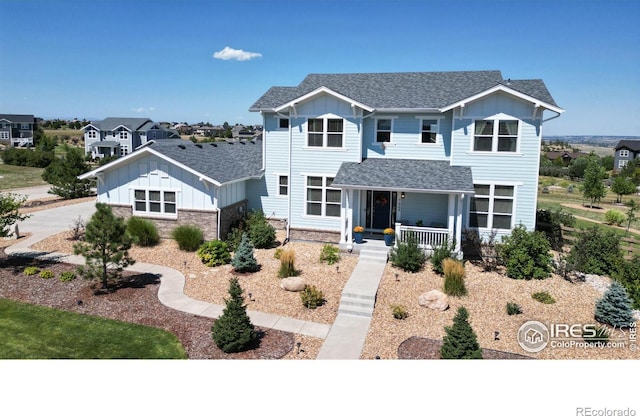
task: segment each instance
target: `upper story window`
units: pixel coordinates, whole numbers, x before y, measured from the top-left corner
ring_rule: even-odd
[[[94,130],[88,130],[87,133],[87,137],[91,139],[93,139],[97,138],[97,132]]]
[[[479,120],[475,121],[474,138],[473,150],[487,152],[516,152],[518,145],[518,120]]]
[[[278,118],[278,128],[281,129],[288,129],[289,127],[289,119],[287,118]]]
[[[26,130],[31,128],[31,125],[28,123],[22,123],[20,127],[21,129]]]
[[[308,119],[308,141],[307,143],[309,147],[343,147],[343,133],[344,123],[343,119],[333,119],[328,118],[324,119]]]
[[[391,119],[376,119],[376,143],[391,142],[392,121]]]
[[[119,138],[122,140],[126,140],[128,137],[128,135],[126,131],[123,130],[119,132]]]
[[[435,144],[437,141],[439,123],[437,119],[422,119],[421,122],[421,143],[430,144]]]
[[[623,149],[619,151],[619,156],[622,157],[628,157],[629,155],[629,150],[627,149]]]

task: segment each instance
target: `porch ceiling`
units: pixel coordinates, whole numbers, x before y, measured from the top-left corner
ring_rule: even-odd
[[[111,148],[115,148],[120,146],[120,143],[115,141],[99,141],[89,145],[90,148],[105,147]]]
[[[381,189],[431,192],[444,193],[474,193],[473,182],[471,168],[467,166],[451,166],[448,161],[405,159],[393,159],[372,158],[364,160],[360,163],[354,162],[343,162],[333,182],[332,186],[340,188],[367,189]]]

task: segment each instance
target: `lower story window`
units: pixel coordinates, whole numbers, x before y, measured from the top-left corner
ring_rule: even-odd
[[[126,145],[121,145],[120,148],[120,156],[126,156],[128,153],[128,146]]]
[[[618,168],[622,168],[624,167],[628,164],[628,160],[619,160],[618,164]]]
[[[0,139],[3,139],[8,140],[9,138],[9,132],[5,131],[1,131],[3,132],[0,132]]]
[[[487,184],[474,184],[475,194],[471,200],[469,225],[473,227],[493,229],[503,229],[508,230],[512,228],[512,223],[514,200],[514,186]]]
[[[331,187],[334,177],[310,176],[307,177],[306,202],[306,214],[309,215],[333,217],[340,217],[341,199],[341,190],[336,188]]]
[[[176,213],[176,191],[144,190],[136,189],[134,192],[134,211],[139,212],[172,214]]]

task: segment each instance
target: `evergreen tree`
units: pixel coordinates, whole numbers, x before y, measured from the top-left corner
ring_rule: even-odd
[[[454,324],[450,327],[445,327],[446,334],[443,340],[443,344],[440,351],[442,359],[482,359],[482,351],[477,341],[477,337],[468,321],[468,311],[463,307],[459,307],[457,313],[454,318]]]
[[[595,318],[598,322],[609,325],[621,328],[629,327],[634,321],[633,316],[632,303],[624,287],[619,283],[614,281],[602,297],[596,302],[595,313]]]
[[[257,333],[246,312],[246,307],[244,303],[243,291],[237,278],[234,277],[230,278],[229,292],[230,298],[225,300],[226,306],[221,316],[216,320],[212,326],[212,337],[216,344],[223,352],[228,353],[239,352],[245,350],[258,340]]]
[[[79,180],[78,176],[91,170],[86,163],[81,150],[77,148],[70,147],[66,146],[66,154],[63,158],[54,160],[43,172],[42,178],[53,186],[49,192],[65,199],[71,199],[85,197],[91,195],[91,182],[88,180]]]
[[[14,233],[9,229],[12,225],[31,216],[20,214],[19,210],[28,197],[10,193],[4,193],[0,192],[0,237],[11,237]]]
[[[254,249],[253,245],[249,239],[247,233],[243,233],[240,244],[236,250],[232,261],[232,265],[237,272],[255,272],[259,270],[260,266],[257,262],[254,255]]]
[[[84,277],[91,280],[96,278],[100,279],[103,289],[107,289],[109,280],[118,280],[122,278],[122,270],[126,267],[135,263],[133,259],[129,257],[128,250],[132,244],[132,238],[126,231],[126,225],[123,219],[114,215],[110,207],[103,203],[96,203],[96,211],[92,216],[85,229],[85,242],[74,244],[74,254],[80,254],[85,257],[86,267],[79,267],[79,272]]]

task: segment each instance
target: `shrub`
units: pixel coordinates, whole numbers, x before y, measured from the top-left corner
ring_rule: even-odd
[[[40,272],[39,268],[38,268],[34,266],[29,266],[24,269],[23,274],[27,276],[30,276],[38,274]]]
[[[555,300],[548,292],[544,291],[540,291],[542,292],[537,292],[532,294],[532,298],[535,300],[544,304],[551,304],[555,303]]]
[[[609,330],[605,326],[599,325],[594,328],[594,333],[585,334],[583,331],[582,338],[589,343],[606,343],[609,339]]]
[[[73,280],[76,279],[76,274],[70,271],[65,271],[60,274],[59,279],[62,282],[68,282]]]
[[[617,210],[611,209],[605,213],[604,219],[606,224],[611,225],[620,226],[625,222],[626,218],[625,214]]]
[[[273,254],[274,259],[280,259],[283,251],[283,249],[279,247],[280,248],[276,248],[275,252],[274,250],[274,256]]]
[[[85,228],[86,224],[83,218],[79,215],[76,219],[74,219],[71,226],[70,227],[72,231],[72,240],[75,241],[80,240],[80,239],[83,235]]]
[[[477,340],[477,337],[468,321],[468,311],[463,307],[459,307],[454,319],[454,324],[450,327],[445,327],[446,334],[443,339],[443,343],[441,348],[440,353],[442,359],[482,359],[482,351]]]
[[[520,225],[513,229],[510,236],[504,236],[498,251],[505,264],[507,276],[514,279],[542,279],[550,277],[552,257],[550,253],[550,243],[542,233],[537,231],[528,232],[524,226]]]
[[[143,247],[149,247],[154,246],[159,243],[160,237],[156,225],[150,220],[134,216],[131,216],[127,222],[127,232],[133,237],[136,244]]]
[[[557,209],[553,211],[541,209],[536,210],[536,231],[543,232],[550,243],[553,250],[560,251],[564,244],[561,227],[563,226],[570,227],[575,227],[575,218],[572,214],[563,212],[562,209]]]
[[[498,254],[498,246],[495,240],[497,234],[497,230],[492,230],[486,239],[481,239],[477,230],[463,229],[465,258],[469,258],[481,261],[483,269],[486,271],[496,271],[499,263]]]
[[[316,309],[317,307],[322,306],[325,302],[324,296],[322,292],[314,286],[306,285],[305,286],[304,290],[300,292],[300,294],[303,306],[309,309]]]
[[[463,263],[459,261],[449,258],[443,260],[443,269],[445,278],[444,285],[444,291],[447,295],[456,296],[463,296],[467,294],[467,292],[464,281],[465,271]]]
[[[320,256],[320,261],[324,263],[326,261],[328,265],[332,265],[336,263],[340,260],[339,251],[338,247],[332,244],[324,244],[321,251]]]
[[[295,251],[292,249],[286,249],[281,252],[280,259],[280,268],[278,274],[279,278],[284,278],[293,276],[297,276],[299,273],[295,268]]]
[[[41,272],[40,270],[39,277],[40,277],[44,279],[49,279],[55,277],[55,275],[53,271],[49,270],[42,270]]]
[[[245,234],[243,223],[241,222],[235,227],[231,228],[225,240],[227,244],[230,251],[236,251],[242,239],[243,234]]]
[[[274,244],[276,240],[276,235],[275,228],[270,224],[268,222],[263,212],[259,210],[248,213],[246,224],[250,239],[255,248],[261,249],[264,248],[271,248]]]
[[[258,340],[258,335],[246,312],[246,306],[244,303],[243,291],[236,277],[229,279],[229,292],[230,298],[225,300],[225,307],[222,314],[214,323],[211,329],[212,333],[212,337],[218,347],[225,353],[231,353],[243,351],[249,347]]]
[[[392,310],[393,317],[396,319],[402,320],[407,318],[408,317],[408,313],[403,305],[402,305],[395,304],[390,306]]]
[[[257,262],[254,255],[254,248],[245,232],[234,256],[232,262],[235,271],[243,273],[246,272],[255,272],[259,270],[260,266]]]
[[[618,268],[615,273],[611,276],[624,287],[632,301],[633,307],[635,309],[640,309],[640,258],[636,257],[629,261],[622,260],[619,264]]]
[[[214,240],[202,244],[197,251],[198,256],[204,264],[210,267],[214,267],[227,264],[232,260],[226,243],[219,240]]]
[[[441,275],[444,273],[443,266],[443,261],[448,258],[453,258],[452,253],[455,248],[455,243],[452,241],[447,241],[441,245],[434,247],[430,260],[431,261],[433,270],[437,273]]]
[[[603,275],[608,275],[617,270],[622,260],[622,255],[620,249],[620,237],[616,235],[613,230],[605,231],[598,227],[594,226],[579,233],[569,254],[567,261],[579,272]]]
[[[176,241],[178,245],[180,250],[192,252],[197,250],[202,245],[204,240],[203,233],[198,227],[191,225],[184,225],[176,227],[171,234],[172,238]]]
[[[405,241],[398,243],[397,247],[393,247],[390,252],[390,260],[393,266],[401,268],[405,271],[416,272],[422,269],[426,260],[426,256],[423,250],[418,245],[417,237],[412,233],[407,233]]]
[[[596,303],[594,318],[601,323],[620,328],[625,328],[630,326],[634,321],[633,316],[632,303],[624,287],[617,282],[615,280],[604,294]]]
[[[508,315],[517,315],[522,313],[522,310],[520,306],[516,303],[512,302],[508,302],[506,305],[506,310]]]

